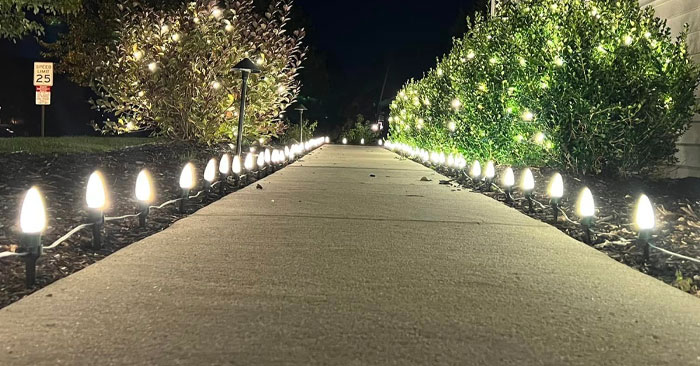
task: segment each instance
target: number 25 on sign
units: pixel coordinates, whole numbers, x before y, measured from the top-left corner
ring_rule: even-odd
[[[41,136],[45,137],[45,105],[50,105],[51,101],[51,88],[53,85],[53,63],[47,62],[35,62],[34,65],[33,82],[36,89],[36,104],[41,106]]]

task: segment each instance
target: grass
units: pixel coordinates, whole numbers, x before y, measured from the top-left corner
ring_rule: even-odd
[[[148,144],[159,142],[159,139],[149,138],[125,137],[102,137],[74,136],[72,137],[44,137],[46,138],[35,137],[0,138],[0,153],[25,152],[35,154],[66,153],[88,153],[105,152],[120,149],[125,147]]]

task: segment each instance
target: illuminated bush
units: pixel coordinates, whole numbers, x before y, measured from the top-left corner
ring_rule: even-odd
[[[693,91],[698,84],[699,72],[686,55],[685,33],[675,41],[663,22],[655,18],[651,8],[639,9],[638,1],[525,0],[505,3],[498,11],[498,17],[486,19],[477,16],[464,38],[455,40],[453,49],[422,80],[408,82],[391,106],[391,135],[394,140],[413,143],[426,148],[460,152],[471,158],[483,160],[491,159],[510,164],[554,164],[573,172],[591,174],[615,174],[644,173],[660,165],[674,162],[675,141],[688,127],[696,107]]]

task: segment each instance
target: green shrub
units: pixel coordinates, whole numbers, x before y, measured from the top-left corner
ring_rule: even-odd
[[[655,17],[652,8],[640,9],[637,0],[608,1],[560,0],[524,0],[504,4],[498,10],[498,16],[487,19],[477,16],[464,37],[454,41],[454,48],[421,80],[408,82],[391,105],[391,138],[396,141],[416,144],[424,148],[459,152],[473,159],[491,159],[508,164],[552,164],[576,173],[593,174],[615,174],[646,173],[660,165],[674,162],[675,142],[689,126],[692,115],[697,109],[693,93],[698,84],[700,70],[688,59],[684,33],[674,41],[664,22]]]
[[[299,123],[290,123],[284,133],[280,135],[278,140],[280,144],[285,145],[299,143],[300,134],[300,130]],[[305,120],[303,130],[303,137],[305,141],[312,139],[318,123],[317,121],[309,123],[309,122]]]
[[[362,114],[357,114],[355,124],[341,132],[341,138],[346,137],[349,143],[356,144],[360,144],[363,138],[365,144],[372,144],[376,142],[379,136],[377,132],[372,131],[370,121],[366,120]]]

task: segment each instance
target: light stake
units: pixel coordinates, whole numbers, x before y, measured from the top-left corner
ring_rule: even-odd
[[[150,210],[150,204],[153,200],[153,191],[151,183],[151,176],[147,169],[142,169],[137,176],[135,188],[135,195],[138,202],[139,211],[138,215],[140,227],[145,227],[147,222],[147,217]]]
[[[94,249],[99,249],[102,245],[102,232],[104,225],[104,210],[107,204],[104,180],[102,174],[98,171],[94,171],[90,176],[88,180],[86,192],[86,201],[89,213],[89,220],[92,224],[92,245]]]
[[[522,190],[528,202],[528,210],[531,214],[533,211],[533,202],[532,198],[535,185],[533,174],[529,168],[525,168],[523,172],[523,176],[522,180],[521,185]]]
[[[344,145],[347,144],[347,138],[344,137],[342,140],[342,142]]]
[[[260,179],[264,177],[267,169],[266,168],[264,155],[265,154],[262,153],[258,154],[257,162],[258,172],[258,179]]]
[[[649,199],[646,195],[642,194],[638,200],[635,213],[635,224],[638,231],[639,232],[638,245],[642,246],[644,262],[649,260],[649,242],[651,238],[651,235],[655,226],[655,218],[653,206]]]
[[[246,155],[246,157],[244,161],[244,166],[246,170],[246,183],[249,184],[252,178],[253,169],[255,168],[254,165],[253,153],[251,152]]]
[[[488,161],[485,170],[484,175],[485,185],[486,191],[490,191],[493,180],[495,176],[495,167],[493,161]]]
[[[220,162],[219,163],[220,183],[219,191],[219,195],[223,197],[226,191],[227,179],[231,171],[231,158],[228,153],[223,154]]]
[[[557,223],[558,219],[559,204],[563,195],[564,190],[562,177],[559,173],[555,173],[551,179],[548,189],[548,193],[550,198],[550,203],[553,209],[554,222]]]
[[[182,191],[181,198],[179,204],[179,213],[185,213],[186,205],[189,200],[189,195],[191,190],[195,185],[195,171],[193,163],[188,162],[184,167],[180,175],[179,184]]]
[[[235,183],[236,187],[240,187],[240,180],[242,168],[241,165],[241,160],[240,156],[236,155],[233,158],[233,160],[231,169],[235,179]]]
[[[593,224],[595,208],[593,197],[591,192],[588,187],[584,187],[579,195],[577,205],[577,209],[579,217],[581,217],[581,224],[583,228],[584,232],[584,243],[588,244],[592,244],[592,239],[591,228]]]
[[[209,197],[212,185],[216,178],[216,168],[217,162],[215,158],[211,158],[208,162],[205,168],[204,175],[203,174],[204,182],[204,188],[205,195],[202,200],[206,200]]]
[[[36,276],[36,262],[43,252],[41,240],[41,235],[46,226],[46,213],[44,203],[38,188],[32,186],[26,193],[22,203],[20,214],[20,228],[22,232],[20,240],[19,251],[26,254],[24,255],[25,267],[25,284],[27,288],[31,288],[35,284]]]

